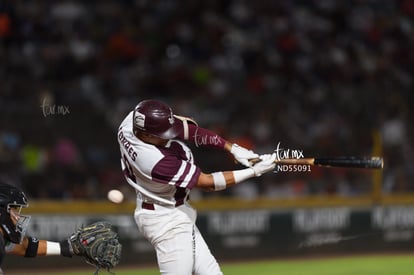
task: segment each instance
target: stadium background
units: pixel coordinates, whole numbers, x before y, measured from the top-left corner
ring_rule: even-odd
[[[386,165],[381,172],[352,169],[323,169],[312,167],[311,172],[268,174],[222,192],[209,193],[193,192],[192,200],[200,212],[200,225],[212,231],[211,224],[218,224],[236,238],[223,240],[210,235],[221,259],[224,243],[261,245],[244,248],[247,257],[263,250],[262,245],[274,237],[296,241],[294,247],[306,240],[308,232],[326,234],[310,237],[315,241],[337,240],[349,234],[372,234],[382,244],[339,242],[335,245],[313,245],[306,253],[350,252],[362,247],[375,251],[412,249],[414,237],[413,190],[414,185],[413,160],[413,64],[414,2],[409,0],[389,1],[292,1],[54,1],[6,1],[0,1],[0,173],[22,187],[30,198],[33,223],[31,230],[44,237],[61,238],[65,230],[46,234],[38,219],[53,229],[71,228],[98,215],[124,218],[130,224],[134,193],[124,180],[120,169],[116,130],[122,118],[143,98],[157,98],[168,102],[178,114],[191,116],[202,126],[216,131],[226,138],[261,153],[272,152],[279,142],[283,148],[303,150],[305,156],[382,155]],[[218,152],[194,148],[197,162],[207,171],[231,169],[236,167],[231,158]],[[253,223],[248,218],[258,213],[265,211],[263,228],[246,227],[247,236],[226,226]],[[106,192],[115,188],[125,192],[126,201],[116,206],[106,201]],[[292,243],[276,245],[280,250],[268,249],[266,257],[280,255],[287,248],[293,255],[304,251],[292,250]],[[303,221],[303,230],[293,234],[294,221]],[[125,235],[135,236],[132,226],[125,229]],[[273,231],[280,223],[285,224],[284,231]]]

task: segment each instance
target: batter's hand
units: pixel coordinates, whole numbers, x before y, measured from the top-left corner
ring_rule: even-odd
[[[260,157],[259,157],[261,161],[258,162],[254,165],[252,167],[255,173],[255,176],[260,176],[263,174],[272,170],[274,170],[275,166],[276,153],[272,153],[274,154],[268,154],[260,155]]]
[[[255,153],[251,150],[249,150],[236,144],[233,144],[231,148],[230,153],[232,153],[237,162],[238,162],[247,167],[252,167],[252,163],[249,162],[249,159],[259,158],[259,155]]]

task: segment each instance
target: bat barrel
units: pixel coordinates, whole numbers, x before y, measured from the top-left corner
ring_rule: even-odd
[[[355,168],[379,169],[383,168],[383,159],[379,157],[339,157],[337,158],[315,158],[314,163],[315,165],[324,166],[342,167]]]

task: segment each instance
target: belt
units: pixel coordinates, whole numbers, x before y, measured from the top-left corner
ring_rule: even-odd
[[[155,210],[155,206],[154,203],[142,202],[141,206],[143,210],[144,209],[151,210]],[[180,200],[178,201],[177,201],[174,207],[176,207],[180,206],[184,204],[184,200]]]

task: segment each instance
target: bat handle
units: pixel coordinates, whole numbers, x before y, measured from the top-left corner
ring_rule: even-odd
[[[261,160],[260,158],[252,158],[248,160],[250,164],[254,165],[255,164],[262,161]]]
[[[298,159],[295,158],[291,159],[277,159],[273,162],[277,164],[300,165],[314,165],[315,163],[315,158],[300,158]],[[255,164],[261,161],[261,159],[259,158],[252,158],[254,159],[249,159],[249,162],[254,165]]]

